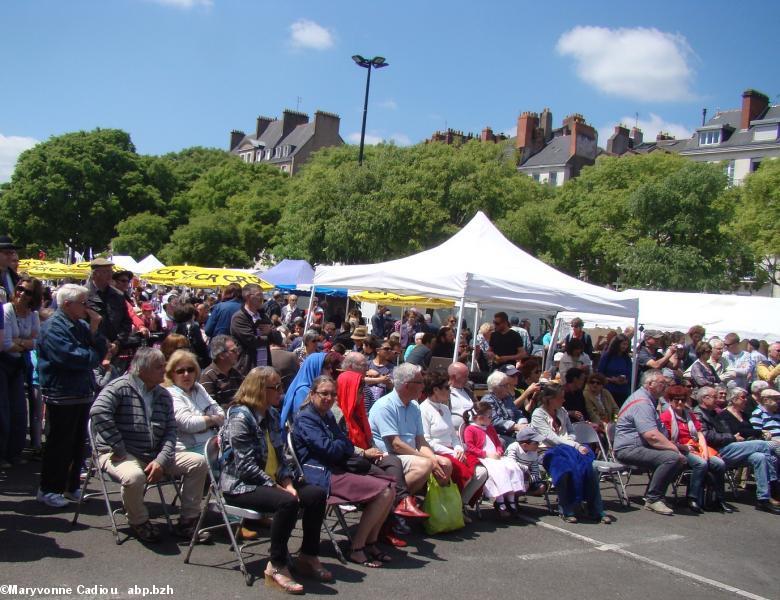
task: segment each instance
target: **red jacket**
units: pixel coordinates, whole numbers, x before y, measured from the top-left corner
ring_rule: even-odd
[[[497,454],[503,454],[504,450],[500,439],[494,427],[490,425],[485,430],[475,425],[470,425],[465,428],[463,436],[463,441],[466,447],[467,462],[469,466],[476,465],[480,458],[486,458],[486,453],[484,449],[486,434],[495,445]]]

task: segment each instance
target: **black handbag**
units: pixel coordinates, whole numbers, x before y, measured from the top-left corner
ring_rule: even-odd
[[[368,459],[360,455],[351,455],[346,461],[344,465],[344,470],[350,473],[362,475],[367,474],[371,468],[372,464]]]

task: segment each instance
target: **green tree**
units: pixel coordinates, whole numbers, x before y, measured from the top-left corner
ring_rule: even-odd
[[[278,257],[302,258],[315,262],[370,262],[400,257],[431,247],[453,234],[471,218],[477,210],[484,210],[491,218],[499,218],[537,192],[538,184],[518,173],[509,160],[506,146],[471,142],[460,147],[437,144],[424,144],[403,148],[385,144],[367,148],[363,167],[357,165],[357,149],[349,146],[320,150],[291,182],[288,199],[282,214],[274,254]]]
[[[130,255],[139,260],[150,254],[157,254],[169,237],[170,233],[167,219],[158,215],[154,215],[148,212],[144,212],[130,216],[119,223],[116,228],[118,235],[112,241],[113,253]]]
[[[746,271],[745,248],[739,239],[721,226],[733,218],[734,192],[728,189],[726,177],[719,165],[692,162],[674,154],[654,153],[621,158],[601,157],[593,167],[585,168],[579,177],[566,183],[559,192],[555,208],[558,223],[551,255],[554,265],[575,276],[585,276],[589,281],[602,285],[617,283],[623,287],[696,291],[714,291],[736,287]]]
[[[90,132],[81,131],[51,138],[22,153],[9,186],[2,196],[0,219],[7,224],[11,234],[21,243],[53,248],[69,243],[77,249],[93,248],[96,252],[106,248],[118,222],[129,214],[145,211],[155,211],[160,208],[162,199],[158,190],[149,179],[144,162],[136,152],[128,133],[113,129],[97,129]]]
[[[780,221],[780,160],[764,160],[760,169],[750,175],[745,179],[737,205],[735,222],[737,232],[750,248],[755,265],[758,284],[768,280],[775,285],[780,285]]]
[[[173,233],[170,240],[160,251],[160,259],[167,264],[188,264],[207,267],[226,267],[243,268],[252,266],[253,260],[244,250],[238,247],[236,236],[236,225],[232,213],[223,209],[214,212],[193,216],[188,223],[177,228]]]

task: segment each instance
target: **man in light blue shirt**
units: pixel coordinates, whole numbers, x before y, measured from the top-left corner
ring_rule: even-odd
[[[369,423],[371,427],[375,446],[382,451],[397,455],[403,466],[405,479],[411,495],[422,489],[431,473],[441,484],[446,485],[449,481],[452,468],[449,460],[436,455],[425,440],[420,411],[417,401],[423,386],[423,377],[419,366],[406,363],[394,368],[393,377],[394,390],[381,398],[372,406],[369,415]]]

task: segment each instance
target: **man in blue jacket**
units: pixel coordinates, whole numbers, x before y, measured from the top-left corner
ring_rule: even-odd
[[[100,363],[108,350],[108,341],[99,332],[102,317],[87,307],[88,288],[67,283],[57,291],[58,310],[42,325],[37,347],[39,376],[42,398],[47,406],[47,418],[50,428],[43,456],[40,486],[37,496],[38,501],[55,508],[67,506],[69,500],[78,500],[80,494],[79,483],[89,410],[94,397],[94,378],[92,372]],[[89,325],[85,320],[89,315]]]
[[[213,307],[206,323],[204,330],[206,334],[210,339],[218,335],[229,335],[231,318],[242,307],[242,289],[240,285],[236,283],[230,283],[223,291],[222,300]]]

